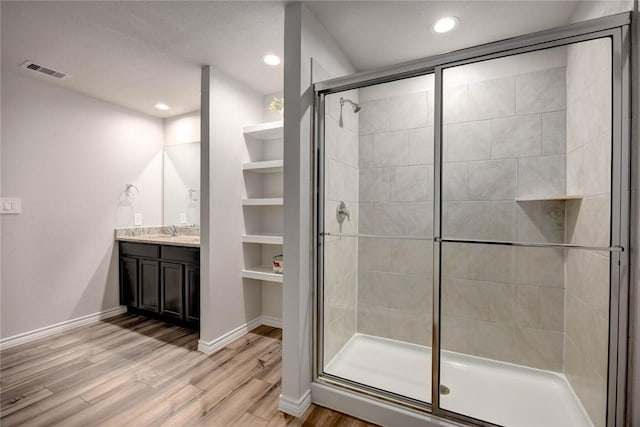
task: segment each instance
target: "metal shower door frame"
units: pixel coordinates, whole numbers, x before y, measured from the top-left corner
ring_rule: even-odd
[[[439,399],[441,335],[441,252],[443,243],[491,244],[515,246],[602,250],[610,252],[609,362],[607,384],[607,426],[621,426],[625,423],[629,303],[630,155],[630,31],[631,13],[627,12],[582,22],[393,66],[374,71],[329,80],[315,84],[314,122],[315,128],[314,148],[314,226],[313,235],[314,249],[313,260],[314,294],[313,381],[357,392],[394,404],[425,412],[454,421],[490,426],[495,424],[441,408]],[[434,153],[434,223],[432,371],[431,405],[341,378],[323,372],[323,292],[324,238],[330,235],[324,229],[324,127],[325,97],[330,94],[418,76],[435,74]],[[563,46],[603,38],[611,39],[612,69],[612,104],[611,213],[610,245],[606,247],[593,247],[574,245],[482,240],[448,239],[442,236],[442,195],[443,71],[452,67]]]

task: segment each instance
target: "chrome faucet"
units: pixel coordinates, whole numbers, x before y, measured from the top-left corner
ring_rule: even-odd
[[[170,225],[170,229],[172,237],[173,236],[177,236],[179,235],[175,225]]]

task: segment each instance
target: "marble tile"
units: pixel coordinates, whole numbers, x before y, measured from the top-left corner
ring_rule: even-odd
[[[408,164],[433,164],[434,148],[434,132],[433,127],[424,127],[420,128],[409,130],[408,136],[409,142],[409,157]]]
[[[364,234],[375,234],[375,203],[369,202],[359,202],[358,205],[359,212],[358,213],[358,232]],[[335,206],[332,214],[335,215]]]
[[[472,354],[476,356],[505,361],[512,361],[513,357],[513,327],[508,325],[460,317],[445,315],[442,320],[441,339],[442,337],[442,349],[470,354]]]
[[[447,279],[443,282],[442,291],[442,314],[446,316],[452,316],[461,317],[469,319],[490,321],[490,312],[489,308],[491,295],[489,291],[490,287],[489,283],[478,281],[454,279]]]
[[[479,120],[515,115],[515,80],[511,77],[478,82],[469,84],[468,89],[468,121]]]
[[[521,327],[538,328],[540,324],[540,287],[536,286],[528,286],[518,285],[516,292],[516,299],[517,303],[516,318],[517,325]]]
[[[584,161],[583,161],[585,146],[581,146],[567,153],[566,162],[566,172],[567,180],[566,184],[567,188],[567,194],[574,195],[579,195],[584,194],[584,184],[582,179],[583,175]]]
[[[514,333],[514,342],[513,347],[514,353],[514,362],[535,368],[549,370],[557,372],[562,372],[563,366],[563,334],[559,332],[547,331],[538,329],[522,328],[515,328]]]
[[[503,160],[496,160],[472,162],[469,165],[469,200],[514,200],[516,187],[516,159],[505,159]]]
[[[373,135],[362,135],[359,139],[359,168],[368,168],[373,167]]]
[[[326,321],[324,327],[324,360],[328,363],[355,333],[355,309],[350,307],[331,305],[325,306],[325,316]]]
[[[446,211],[443,205],[444,216],[443,223],[444,236],[448,237],[461,238],[491,239],[492,227],[492,207],[490,202],[447,202]]]
[[[371,238],[358,238],[358,268],[359,272],[384,271],[390,271],[392,259],[391,256],[391,245],[389,239]]]
[[[326,116],[325,119],[325,158],[338,159],[338,124],[337,120],[330,116]]]
[[[388,314],[389,318],[389,338],[418,345],[432,346],[432,340],[431,333],[432,331],[432,326],[431,311],[426,311],[423,313],[409,313],[399,310],[389,310]]]
[[[564,285],[564,255],[563,250],[559,249],[541,248],[529,248],[521,247],[517,249],[517,269],[518,283],[525,285],[534,285],[544,287],[549,287],[562,288]]]
[[[492,238],[496,240],[513,241],[517,240],[517,213],[519,208],[515,202],[501,202],[492,202]]]
[[[389,199],[392,201],[420,201],[433,200],[433,165],[418,165],[416,166],[409,166],[394,168],[390,170],[389,180],[390,184],[390,194]]]
[[[525,74],[516,77],[515,85],[516,111],[517,114],[523,114],[545,112],[562,110],[566,109],[565,67],[551,69]]]
[[[583,194],[591,196],[596,195],[609,194],[611,190],[611,147],[609,135],[604,135],[595,138],[595,142],[584,145],[583,157],[582,182]]]
[[[407,223],[408,213],[405,204],[401,203],[377,203],[375,206],[375,234],[394,236],[401,236],[407,234]]]
[[[387,338],[389,337],[389,318],[388,311],[380,308],[379,306],[365,304],[359,301],[357,315],[357,332],[365,334]]]
[[[391,265],[388,271],[416,275],[425,277],[427,282],[432,283],[433,247],[433,243],[429,241],[409,240],[389,240]]]
[[[469,200],[469,164],[465,162],[458,162],[456,163],[447,163],[443,164],[442,182],[443,190],[443,200]]]
[[[427,202],[407,203],[405,204],[406,216],[407,235],[414,236],[418,236],[433,237],[433,204],[432,200]]]
[[[386,99],[380,99],[368,101],[364,101],[360,103],[361,107],[361,111],[359,113],[359,131],[360,135],[366,135],[376,133],[387,132],[389,129],[389,100],[385,98]]]
[[[354,167],[358,167],[359,161],[359,135],[354,131],[344,128],[338,128],[338,159],[347,165]]]
[[[507,246],[479,245],[470,245],[468,251],[468,274],[470,279],[503,283],[514,283],[516,278],[516,248]]]
[[[427,92],[418,92],[389,98],[389,131],[410,129],[427,126],[428,124],[428,117]]]
[[[489,292],[490,297],[489,302],[489,317],[490,321],[500,323],[507,325],[515,325],[516,307],[516,286],[512,283],[490,283]]]
[[[555,111],[557,112],[542,113],[541,117],[542,125],[542,155],[549,155],[564,154],[566,151],[566,111]]]
[[[443,123],[447,124],[464,122],[468,121],[468,85],[449,86],[444,88],[443,107]],[[445,80],[446,78],[446,70],[445,72]]]
[[[491,155],[491,121],[478,121],[465,123],[449,125],[444,142],[444,148],[447,152],[447,161],[451,162],[490,159]]]
[[[540,290],[540,328],[546,330],[561,332],[564,332],[564,289],[546,288],[542,287]]]
[[[518,159],[517,196],[521,197],[534,196],[534,197],[560,195],[565,194],[566,188],[565,165],[565,155],[559,155],[557,156],[549,156],[530,158],[522,158]]]
[[[468,252],[470,245],[464,244],[444,243],[441,247],[441,263],[442,267],[441,276],[445,278],[469,279],[468,266],[468,261],[469,257]]]
[[[408,131],[399,131],[395,132],[374,134],[374,148],[373,152],[374,162],[374,166],[378,167],[383,166],[403,166],[408,164],[409,158]]]
[[[365,168],[359,170],[359,200],[365,202],[384,202],[389,201],[391,190],[390,175],[391,169],[385,168],[375,168],[363,169]]]
[[[530,114],[518,116],[498,118],[491,121],[491,157],[494,159],[527,157],[542,155],[542,133],[541,118],[539,114]],[[560,153],[564,153],[563,149]]]

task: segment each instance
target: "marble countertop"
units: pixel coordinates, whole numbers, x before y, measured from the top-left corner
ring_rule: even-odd
[[[121,228],[115,230],[115,241],[121,241],[168,245],[175,246],[200,247],[200,231],[199,227],[185,226],[176,226],[177,235],[173,237],[170,227],[141,227]]]

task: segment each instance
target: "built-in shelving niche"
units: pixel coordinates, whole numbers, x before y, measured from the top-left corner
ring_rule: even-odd
[[[247,197],[241,200],[245,221],[245,233],[241,237],[243,247],[245,267],[242,271],[242,277],[266,282],[283,283],[283,274],[273,273],[272,264],[273,257],[283,253],[283,239],[282,235],[283,221],[282,213],[283,199],[283,126],[281,121],[246,126],[243,131],[250,161],[242,164]]]

